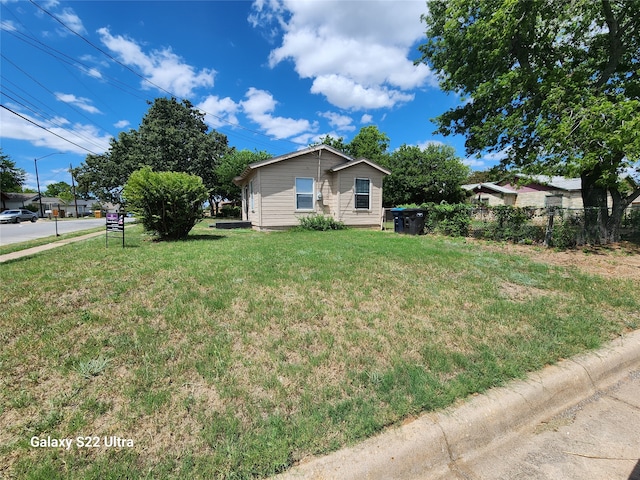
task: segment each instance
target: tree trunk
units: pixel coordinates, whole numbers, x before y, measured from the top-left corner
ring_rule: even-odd
[[[585,241],[590,244],[596,244],[607,243],[608,235],[607,228],[609,221],[609,217],[607,199],[607,189],[598,185],[598,180],[600,180],[602,175],[602,170],[600,166],[596,166],[592,170],[582,172],[581,176],[582,184],[582,196],[585,213]]]
[[[608,220],[607,225],[608,241],[614,243],[620,241],[621,227],[625,211],[634,200],[640,196],[640,190],[638,187],[627,196],[623,196],[617,188],[609,189],[612,199],[612,212]]]
[[[602,168],[598,165],[591,170],[581,173],[582,185],[582,195],[585,212],[585,232],[586,242],[591,244],[614,243],[620,241],[620,232],[625,210],[636,198],[640,197],[640,189],[636,183],[630,181],[631,191],[628,195],[624,195],[616,185],[607,188],[598,185],[598,180],[602,178]],[[608,202],[608,192],[612,197],[611,213],[609,213]]]

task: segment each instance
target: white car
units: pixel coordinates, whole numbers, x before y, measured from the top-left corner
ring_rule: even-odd
[[[32,222],[36,222],[38,217],[36,213],[30,211],[25,209],[12,209],[10,210],[6,210],[0,214],[0,223],[19,223],[24,220],[27,220]]]

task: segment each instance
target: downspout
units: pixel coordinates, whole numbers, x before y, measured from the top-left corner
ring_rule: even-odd
[[[315,195],[316,197],[316,202],[321,202],[321,198],[318,198],[318,194],[322,192],[320,184],[321,166],[321,154],[322,150],[321,148],[318,152],[318,161],[317,182],[317,186],[318,190]],[[321,213],[324,213],[324,210],[321,206]]]

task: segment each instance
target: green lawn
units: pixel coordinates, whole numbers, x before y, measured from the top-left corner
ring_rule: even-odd
[[[390,232],[351,230],[346,231],[261,233],[245,230],[214,230],[202,222],[185,242],[153,242],[138,226],[128,229],[126,249],[113,240],[108,249],[102,236],[1,265],[2,301],[0,324],[0,478],[252,478],[272,475],[311,455],[323,454],[360,440],[420,412],[441,408],[457,400],[599,345],[636,325],[640,314],[640,279],[610,280],[533,262],[523,257],[492,252],[458,238],[403,236]],[[71,449],[31,446],[32,438],[73,438]],[[99,437],[99,448],[80,447],[77,437]],[[112,436],[132,441],[134,446],[106,447]]]

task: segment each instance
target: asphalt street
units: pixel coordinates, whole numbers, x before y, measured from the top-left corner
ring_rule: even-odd
[[[0,246],[41,238],[69,233],[92,229],[98,227],[106,227],[106,219],[86,218],[82,219],[67,219],[58,221],[46,219],[39,219],[36,223],[24,222],[17,224],[0,224]],[[132,219],[125,219],[128,221]]]

